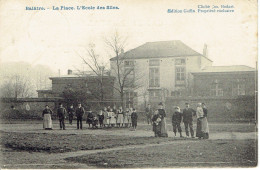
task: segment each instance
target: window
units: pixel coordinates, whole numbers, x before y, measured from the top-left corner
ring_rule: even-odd
[[[160,60],[149,60],[149,66],[159,66],[160,64]]]
[[[158,90],[154,91],[149,91],[149,96],[152,97],[160,97],[160,91]]]
[[[171,94],[171,96],[181,96],[181,94],[182,96],[181,91],[172,91]]]
[[[160,77],[159,72],[159,68],[150,68],[149,73],[149,86],[152,87],[159,87],[160,85],[160,79],[159,81]]]
[[[130,68],[125,68],[125,74],[124,74],[126,77],[125,82],[125,86],[128,87],[133,87],[134,85],[134,69]]]
[[[185,65],[186,64],[186,60],[184,59],[176,59],[175,61],[175,65]]]
[[[184,81],[185,79],[185,68],[183,67],[176,67],[176,80],[179,81]]]
[[[214,83],[212,83],[210,91],[210,95],[213,96],[223,96],[223,85],[218,82],[220,81],[216,80],[215,79]]]
[[[233,82],[232,87],[232,95],[245,95],[245,82],[246,81],[242,80],[237,79],[237,80]]]
[[[125,67],[129,67],[134,66],[134,61],[124,61],[124,65]]]

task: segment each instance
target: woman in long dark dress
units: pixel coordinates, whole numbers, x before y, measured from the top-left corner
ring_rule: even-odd
[[[205,103],[202,103],[203,113],[203,117],[201,123],[202,127],[201,130],[203,134],[203,139],[209,139],[209,130],[207,117],[208,113],[208,111],[206,107]]]
[[[161,103],[159,103],[159,107],[158,112],[160,116],[161,120],[161,126],[160,137],[168,137],[168,135],[166,125],[166,113],[164,109],[163,108],[163,104]]]
[[[46,130],[52,130],[52,121],[51,116],[53,113],[51,109],[50,109],[48,105],[46,105],[44,110],[43,111],[42,115],[43,117],[43,128]]]
[[[196,137],[198,137],[200,140],[204,135],[202,131],[202,120],[204,115],[203,110],[201,103],[198,103],[196,113],[197,118],[197,122]]]

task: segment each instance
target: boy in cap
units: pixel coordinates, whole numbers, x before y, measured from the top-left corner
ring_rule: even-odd
[[[177,107],[175,107],[175,110],[172,116],[172,119],[173,131],[176,137],[177,129],[178,129],[179,134],[180,132],[180,137],[184,137],[182,135],[182,130],[180,124],[182,119],[182,115],[180,111],[180,109],[177,105]]]

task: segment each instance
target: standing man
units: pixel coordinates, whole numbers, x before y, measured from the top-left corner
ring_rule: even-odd
[[[182,113],[181,115],[180,109],[179,107],[175,107],[175,110],[172,116],[172,119],[173,131],[175,135],[176,138],[177,128],[179,133],[180,133],[180,137],[184,137],[182,135],[182,130],[180,125],[181,123],[182,117]]]
[[[85,112],[84,108],[81,106],[81,103],[78,103],[78,105],[76,109],[77,124],[77,129],[79,129],[79,126],[81,130],[82,128],[82,122],[83,116]]]
[[[146,112],[147,122],[149,126],[149,123],[153,124],[152,123],[152,119],[151,121],[152,117],[152,111],[151,106],[152,105],[148,104],[145,110]]]
[[[59,120],[60,126],[60,130],[63,130],[61,129],[65,130],[65,121],[64,123],[66,113],[67,113],[66,109],[63,107],[62,103],[59,103],[59,108],[57,109],[57,113]]]
[[[189,130],[190,128],[191,137],[194,138],[193,122],[193,116],[195,116],[196,112],[196,111],[189,107],[189,103],[185,103],[185,108],[183,110],[183,121],[185,126],[186,136],[189,137]]]

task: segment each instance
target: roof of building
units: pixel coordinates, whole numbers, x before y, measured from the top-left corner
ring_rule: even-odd
[[[191,56],[203,56],[203,55],[197,52],[188,46],[183,43],[182,41],[178,40],[175,40],[171,41],[162,41],[152,42],[148,42],[138,47],[128,51],[124,53],[124,58],[134,59],[149,58],[168,57],[172,57]],[[112,61],[116,59],[116,57],[112,58],[111,59]],[[210,59],[204,56],[206,58],[211,61]]]
[[[207,66],[203,68],[199,71],[195,72],[193,72],[193,74],[208,73],[215,73],[232,72],[247,72],[256,71],[256,69],[248,66],[242,65],[233,65],[231,66]]]
[[[71,74],[69,75],[63,75],[55,77],[49,77],[49,79],[52,79],[50,80],[55,79],[86,79],[97,78],[98,76],[93,74],[83,75]],[[114,77],[106,75],[103,75],[103,78],[114,78]]]

